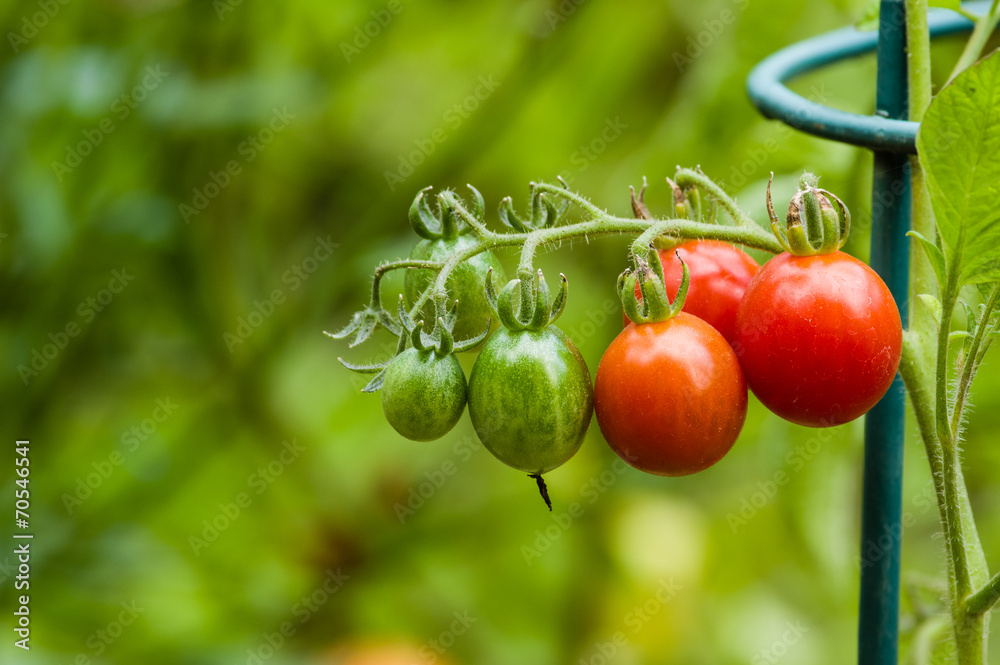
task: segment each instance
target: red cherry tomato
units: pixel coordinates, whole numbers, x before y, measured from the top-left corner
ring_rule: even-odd
[[[716,463],[731,449],[743,426],[747,408],[747,388],[740,366],[731,347],[718,331],[697,317],[682,312],[667,321],[628,325],[608,347],[598,367],[595,388],[595,408],[600,429],[615,452],[635,468],[661,476],[682,476],[700,471]]]
[[[732,342],[738,305],[750,281],[760,268],[759,264],[751,257],[731,244],[714,240],[693,240],[680,245],[676,251],[688,266],[690,273],[690,284],[683,311],[703,319],[719,331],[727,341]],[[675,249],[660,249],[659,254],[664,270],[664,282],[671,301],[675,298],[681,282],[682,266],[675,253]],[[637,286],[636,295],[640,294]]]
[[[753,279],[738,309],[734,347],[751,390],[771,411],[792,422],[807,426],[822,427],[846,423],[864,414],[886,393],[898,369],[902,336],[901,320],[894,299],[882,279],[864,263],[840,251],[826,255],[799,257],[784,253],[769,261]]]

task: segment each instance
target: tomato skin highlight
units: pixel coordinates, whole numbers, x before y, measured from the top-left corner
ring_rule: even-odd
[[[684,476],[703,470],[718,462],[733,446],[744,424],[748,402],[746,382],[734,352],[723,336],[709,324],[690,314],[682,312],[667,321],[628,325],[608,347],[598,367],[595,386],[595,408],[599,426],[609,444],[622,459],[637,469],[660,476]]]
[[[683,270],[675,252],[679,254],[690,270],[690,284],[682,311],[697,316],[714,327],[731,343],[734,335],[737,309],[747,287],[760,268],[759,264],[750,256],[730,243],[714,240],[692,240],[672,249],[662,249],[658,251],[664,270],[664,284],[671,302],[675,299],[680,285]],[[636,295],[640,293],[637,286]]]
[[[593,411],[593,392],[590,373],[582,356],[570,339],[559,329],[551,325],[537,331],[528,330],[514,331],[501,327],[493,334],[480,351],[470,376],[469,387],[469,412],[474,428],[485,447],[505,464],[530,474],[541,474],[560,466],[574,455],[582,443],[590,423]]]
[[[393,358],[387,368],[381,390],[383,410],[386,419],[399,434],[414,441],[428,441],[440,438],[453,428],[460,418],[466,405],[467,385],[464,373],[458,360],[453,354],[439,359],[432,350],[420,351],[411,347]]]
[[[504,279],[504,272],[500,261],[492,251],[485,251],[460,263],[448,277],[446,285],[452,301],[458,300],[458,319],[452,332],[456,340],[468,339],[483,332],[492,314],[484,294],[484,285],[487,274],[492,267],[494,279],[502,283]],[[462,234],[452,239],[422,240],[411,251],[410,258],[416,260],[441,261],[446,259],[452,254],[476,244],[476,237],[470,234]],[[435,275],[434,271],[417,269],[405,270],[404,281],[404,294],[407,307],[412,307],[422,293],[431,283]],[[430,324],[435,318],[434,304],[429,301],[415,321],[421,318]]]
[[[803,257],[784,253],[767,262],[751,283],[739,307],[734,347],[752,391],[772,412],[796,424],[823,428],[852,421],[867,412],[886,393],[897,371],[901,353],[902,329],[897,306],[886,284],[868,265],[840,251],[831,254]]]

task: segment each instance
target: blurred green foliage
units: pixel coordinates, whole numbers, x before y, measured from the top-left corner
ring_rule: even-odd
[[[776,172],[776,200],[786,200],[803,168],[815,171],[855,211],[856,227],[849,250],[866,257],[871,158],[867,152],[806,137],[760,118],[745,99],[743,80],[752,65],[779,47],[855,20],[864,2],[690,2],[315,0],[283,2],[114,0],[92,3],[34,0],[0,6],[7,41],[0,57],[0,277],[3,291],[0,341],[8,366],[0,376],[7,442],[30,437],[32,449],[32,651],[15,649],[5,586],[0,661],[15,664],[431,663],[496,663],[760,663],[840,664],[854,659],[861,462],[860,422],[821,433],[787,425],[754,403],[742,438],[725,461],[699,476],[667,480],[620,469],[594,424],[579,455],[548,478],[556,512],[547,514],[530,480],[493,460],[476,441],[467,419],[439,443],[418,444],[400,439],[382,419],[380,405],[335,359],[369,360],[390,348],[385,334],[355,351],[324,337],[364,303],[372,266],[410,251],[406,209],[418,188],[478,186],[491,209],[507,194],[523,207],[529,180],[563,176],[598,204],[627,215],[629,185],[650,177],[649,206],[662,214],[673,166],[701,164],[761,220],[767,173]],[[539,259],[547,274],[567,273],[571,299],[560,325],[576,340],[592,370],[620,325],[613,284],[625,261],[625,239],[567,247]],[[987,552],[1000,552],[998,499],[1000,377],[989,363],[982,372],[964,460]],[[904,570],[916,580],[943,581],[941,544],[921,446],[913,439],[906,452]],[[868,56],[796,81],[794,88],[817,101],[866,113],[873,107],[874,61]],[[951,40],[935,47],[942,74],[961,46]],[[13,455],[4,455],[2,496],[13,497]],[[11,585],[13,555],[4,548],[0,576]],[[934,592],[919,594],[922,612],[936,612]],[[914,604],[905,597],[904,630],[914,626]],[[402,645],[361,655],[355,646]]]

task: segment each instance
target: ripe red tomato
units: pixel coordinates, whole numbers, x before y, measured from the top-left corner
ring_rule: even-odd
[[[682,312],[667,321],[628,325],[608,347],[598,367],[595,388],[595,408],[600,429],[615,452],[635,468],[661,476],[682,476],[700,471],[716,463],[731,449],[743,426],[747,409],[747,387],[735,354],[721,334],[698,317]]]
[[[681,282],[682,268],[675,251],[688,266],[690,273],[690,284],[683,311],[701,318],[719,331],[727,341],[732,342],[738,305],[749,283],[760,268],[759,264],[751,257],[731,244],[714,240],[695,240],[686,242],[675,249],[660,249],[659,254],[664,270],[664,282],[671,301],[675,298]]]
[[[774,413],[796,424],[818,427],[833,426],[853,420],[867,412],[887,392],[899,365],[902,336],[901,320],[894,299],[882,279],[864,263],[839,251],[831,254],[803,257],[784,253],[767,262],[752,281],[738,309],[734,347],[752,392]]]

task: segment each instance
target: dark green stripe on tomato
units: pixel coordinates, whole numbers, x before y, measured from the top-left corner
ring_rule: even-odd
[[[538,331],[498,329],[481,350],[471,373],[469,384],[469,409],[472,422],[481,441],[492,454],[507,465],[530,474],[541,474],[560,466],[573,456],[583,441],[593,413],[593,392],[590,373],[581,354],[566,334],[552,325]]]
[[[410,348],[393,358],[387,367],[381,392],[383,411],[387,420],[399,434],[416,441],[429,441],[439,438],[451,430],[460,418],[465,407],[467,386],[465,376],[456,357],[451,354],[439,358],[432,350],[422,351]]]

